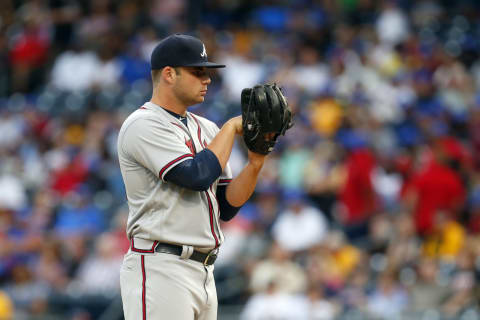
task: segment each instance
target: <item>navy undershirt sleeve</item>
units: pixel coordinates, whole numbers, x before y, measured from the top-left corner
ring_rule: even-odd
[[[224,221],[228,221],[232,219],[238,212],[241,207],[235,207],[231,205],[230,204],[227,200],[226,197],[226,190],[227,186],[222,185],[217,187],[216,195],[220,210],[220,219]]]
[[[219,178],[222,172],[221,166],[215,154],[210,149],[205,149],[196,154],[194,158],[186,160],[178,164],[169,171],[165,176],[165,180],[173,183],[177,185],[191,190],[200,191],[205,191],[212,185],[215,180]]]

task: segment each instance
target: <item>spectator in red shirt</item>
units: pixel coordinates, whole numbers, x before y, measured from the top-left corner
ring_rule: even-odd
[[[30,92],[37,86],[43,82],[46,64],[48,56],[49,42],[48,33],[45,26],[41,24],[41,17],[36,17],[34,13],[26,10],[23,20],[23,29],[14,39],[10,52],[9,57],[12,69],[12,91]]]
[[[404,193],[404,198],[412,209],[413,214],[417,230],[420,234],[425,235],[431,231],[434,219],[435,212],[441,209],[447,210],[456,216],[464,203],[466,192],[459,174],[455,171],[446,165],[448,158],[444,145],[439,141],[434,141],[426,152],[426,158],[423,165],[419,168],[414,173],[410,181],[405,182],[408,186]]]
[[[372,172],[377,164],[374,156],[371,151],[367,148],[362,147],[351,151],[346,160],[346,167],[347,175],[345,183],[339,194],[339,200],[342,205],[341,218],[342,222],[347,229],[346,232],[349,238],[353,238],[365,236],[367,231],[366,223],[371,214],[375,211],[377,202],[376,195],[372,181]]]

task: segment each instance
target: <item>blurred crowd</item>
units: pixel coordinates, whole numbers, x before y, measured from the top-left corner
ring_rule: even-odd
[[[232,221],[222,225],[226,238],[215,267],[221,319],[286,319],[480,319],[480,2],[473,0],[442,1],[426,0],[151,0],[2,0],[0,10],[0,319],[123,319],[119,297],[119,269],[129,244],[124,231],[128,212],[116,151],[116,138],[123,119],[151,97],[149,58],[154,45],[165,36],[177,32],[194,34],[205,41],[210,60],[226,63],[227,68],[214,71],[205,103],[190,109],[222,125],[229,117],[240,114],[240,90],[262,82],[277,82],[283,89],[295,114],[295,125],[279,142],[267,161],[253,197]],[[246,161],[244,146],[239,139],[230,161],[236,174]]]

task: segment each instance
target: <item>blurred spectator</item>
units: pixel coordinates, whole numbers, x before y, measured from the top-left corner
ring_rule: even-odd
[[[309,306],[306,300],[303,296],[298,296],[282,292],[277,290],[276,282],[271,282],[266,291],[252,295],[246,304],[240,316],[240,319],[247,320],[251,320],[270,319],[274,320],[287,319],[308,319],[309,313]]]
[[[423,314],[430,310],[435,310],[438,306],[443,304],[449,294],[449,288],[444,284],[440,283],[437,275],[439,270],[437,263],[433,258],[422,258],[418,264],[415,281],[408,289],[410,295],[409,308],[411,311],[418,315]]]
[[[0,207],[4,209],[19,210],[23,208],[26,204],[26,195],[24,187],[20,180],[16,177],[11,175],[2,175],[0,178]]]
[[[229,66],[229,68],[225,68],[220,71],[223,81],[223,86],[225,94],[225,98],[230,102],[234,102],[238,103],[241,92],[243,88],[252,87],[263,80],[265,71],[263,65],[253,59],[250,52],[245,52],[244,54],[240,54],[233,52],[223,53],[220,57],[220,62]]]
[[[336,319],[339,312],[339,306],[334,302],[326,298],[322,289],[311,285],[307,292],[307,296],[309,305],[309,310],[308,319],[323,320],[331,320]]]
[[[97,65],[95,68],[95,72],[90,85],[95,89],[113,88],[119,85],[120,76],[122,71],[120,62],[117,57],[117,53],[118,47],[122,45],[123,39],[118,35],[112,32],[106,36],[108,40],[105,41],[100,47],[97,52],[98,58]]]
[[[278,218],[278,215],[281,209],[281,201],[279,197],[280,192],[277,187],[273,186],[264,185],[260,183],[257,187],[255,193],[255,207],[257,215],[255,216],[255,220],[254,222],[260,230],[258,231],[268,233],[266,234],[271,235],[273,225]]]
[[[54,47],[55,53],[65,50],[70,45],[74,35],[75,22],[81,14],[79,5],[76,1],[66,0],[49,0],[50,14],[53,26],[52,44]]]
[[[387,43],[385,44],[393,45],[397,44],[403,41],[408,35],[408,22],[407,18],[400,8],[397,6],[396,1],[390,0],[385,0],[387,1],[382,1],[383,7],[379,17],[376,23],[377,32],[381,41]]]
[[[348,243],[342,231],[336,230],[329,233],[325,239],[323,244],[312,248],[305,262],[309,281],[315,286],[324,287],[327,293],[332,295],[340,293],[351,274],[363,261],[362,254],[356,247]]]
[[[12,114],[5,111],[1,111],[2,116],[0,119],[0,130],[4,133],[0,138],[0,146],[2,149],[9,150],[18,146],[21,142],[23,138],[25,126],[25,119],[22,118],[21,115]],[[2,163],[4,165],[5,162],[3,160]],[[12,155],[14,154],[10,154],[9,159]]]
[[[369,289],[369,278],[368,269],[362,266],[352,271],[348,278],[345,286],[340,293],[339,296],[344,305],[344,312],[348,313],[349,310],[360,311],[360,310],[364,311],[367,304]]]
[[[322,212],[305,202],[305,197],[301,192],[292,190],[286,192],[284,201],[289,205],[285,211],[280,212],[278,219],[275,222],[272,229],[274,240],[284,249],[295,252],[307,250],[313,246],[319,244],[325,236],[328,229],[327,222]]]
[[[437,144],[433,146],[433,150],[427,150],[418,156],[424,158],[417,160],[424,161],[410,181],[406,182],[408,186],[405,193],[406,200],[410,205],[414,211],[414,216],[417,229],[421,234],[426,234],[432,230],[435,214],[440,209],[449,210],[454,217],[458,216],[459,211],[465,198],[465,190],[459,175],[453,170],[443,164],[442,161],[444,153],[440,146]]]
[[[303,146],[301,139],[302,132],[295,132],[292,134],[297,136],[296,141],[292,141],[292,143],[287,150],[284,151],[281,157],[278,166],[279,174],[279,182],[282,187],[286,189],[301,189],[304,183],[303,181],[305,174],[305,165],[311,156],[311,152]]]
[[[187,5],[185,0],[154,0],[150,6],[148,12],[154,24],[160,29],[168,29],[171,25],[176,23],[180,23],[182,15],[184,14]],[[180,30],[185,26],[181,25],[182,26],[175,26]]]
[[[367,309],[370,314],[375,317],[380,317],[384,319],[390,319],[399,316],[404,309],[406,309],[408,301],[408,296],[406,291],[399,284],[395,275],[387,272],[381,274],[376,287],[368,299],[367,305]]]
[[[117,57],[121,68],[121,78],[127,85],[131,85],[138,80],[146,79],[150,79],[150,56],[156,43],[159,41],[156,36],[154,28],[146,28],[145,30],[141,30],[141,33],[137,37],[135,43],[125,52],[121,52],[121,55]]]
[[[65,239],[76,236],[83,236],[85,235],[92,236],[101,232],[105,227],[104,217],[102,212],[92,203],[90,201],[91,196],[90,191],[86,186],[82,186],[80,189],[72,192],[67,195],[65,203],[59,208],[54,229],[60,238]]]
[[[387,253],[389,264],[392,268],[400,268],[404,266],[409,266],[413,265],[417,262],[420,255],[421,240],[419,238],[417,234],[413,218],[408,214],[404,212],[399,212],[394,218],[392,228],[392,233],[390,237],[389,245],[387,249]]]
[[[78,37],[90,47],[95,47],[99,45],[104,37],[111,31],[114,25],[114,18],[111,11],[112,4],[110,0],[91,0],[87,1],[88,5],[89,15],[82,16],[78,24],[79,29],[78,32]]]
[[[368,238],[367,243],[365,247],[369,253],[373,254],[378,253],[384,254],[388,248],[393,238],[394,231],[393,226],[388,216],[384,213],[379,213],[371,218],[369,223],[368,230]]]
[[[465,314],[474,312],[475,308],[478,308],[478,301],[474,291],[475,275],[475,269],[473,256],[471,251],[467,248],[458,255],[456,263],[456,268],[453,273],[451,279],[451,294],[443,305],[442,309],[445,313],[448,319],[453,319],[461,317]]]
[[[12,302],[10,298],[2,291],[0,291],[0,318],[2,319],[9,320],[13,319],[14,310]]]
[[[378,150],[377,153],[378,165],[373,173],[372,181],[375,192],[378,196],[379,202],[378,206],[381,209],[389,211],[394,210],[399,206],[401,198],[401,190],[403,182],[401,174],[395,170],[395,164],[394,155],[392,156],[382,154],[382,150]]]
[[[82,91],[87,90],[98,84],[95,80],[100,63],[97,54],[93,51],[86,49],[79,39],[70,46],[70,49],[61,53],[56,59],[51,72],[51,84],[57,89],[71,91]]]
[[[222,223],[222,231],[226,239],[222,246],[222,254],[216,261],[216,266],[221,267],[225,265],[235,264],[242,254],[245,254],[246,249],[245,246],[248,245],[250,235],[253,228],[252,222],[249,218],[245,216],[245,212],[250,209],[243,207],[241,212],[237,214],[236,219],[229,223]]]
[[[270,248],[268,258],[258,263],[253,269],[250,278],[250,288],[253,293],[265,292],[271,283],[275,283],[276,289],[278,292],[290,294],[295,294],[303,292],[306,290],[307,282],[304,272],[300,266],[291,261],[292,254],[284,249],[274,242]]]
[[[292,71],[291,77],[292,77],[299,89],[304,90],[308,94],[315,97],[317,94],[325,91],[330,83],[328,82],[329,76],[329,71],[326,65],[321,62],[318,55],[318,51],[311,47],[305,46],[306,47],[301,47],[298,53],[298,61]]]
[[[348,237],[352,239],[365,236],[366,230],[366,224],[369,217],[373,214],[377,207],[377,200],[372,181],[372,174],[375,167],[375,159],[372,153],[367,148],[358,148],[349,153],[345,161],[346,170],[347,170],[345,183],[339,191],[339,200],[342,205],[340,209],[339,216],[340,223],[345,227]]]
[[[435,215],[435,219],[432,231],[426,238],[423,244],[423,253],[428,257],[437,258],[446,262],[453,262],[460,251],[464,246],[465,240],[465,229],[457,221],[453,220],[450,213],[446,211],[442,211],[438,210]]]
[[[104,233],[97,238],[95,245],[95,252],[85,260],[79,267],[74,281],[70,284],[77,294],[94,295],[101,294],[109,296],[119,291],[119,285],[120,269],[123,257],[118,254],[117,244],[114,242],[115,238],[110,234]]]
[[[331,221],[333,219],[332,214],[333,208],[337,198],[336,196],[341,185],[343,185],[345,177],[345,170],[340,161],[341,153],[338,147],[331,142],[327,141],[316,144],[313,156],[307,163],[305,169],[305,175],[304,179],[305,183],[304,189],[308,193],[309,197],[321,211],[325,213],[326,217]]]
[[[314,100],[310,106],[311,111],[312,123],[312,127],[321,135],[327,137],[332,137],[339,128],[340,127],[343,115],[343,111],[341,105],[331,97],[327,97]]]
[[[20,310],[26,310],[34,314],[41,314],[45,312],[47,308],[47,296],[49,291],[47,286],[41,281],[35,278],[30,269],[25,264],[17,264],[12,270],[11,275],[13,282],[5,287],[5,291],[11,298],[14,304],[14,306]]]
[[[61,243],[54,240],[48,239],[43,243],[39,258],[34,267],[34,272],[37,277],[52,290],[60,290],[64,289],[70,280],[67,274],[67,270],[62,261]]]
[[[21,24],[19,27],[19,31],[16,35],[10,51],[10,59],[12,70],[12,92],[30,92],[38,88],[44,81],[45,65],[47,61],[50,42],[49,35],[47,29],[47,18],[48,12],[41,2],[34,1],[23,4],[18,11]]]

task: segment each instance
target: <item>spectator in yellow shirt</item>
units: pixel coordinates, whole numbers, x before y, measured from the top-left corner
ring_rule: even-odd
[[[10,299],[9,296],[2,291],[0,291],[0,319],[5,320],[9,320],[13,319],[13,304]]]
[[[422,251],[425,256],[453,262],[455,258],[462,248],[463,248],[465,240],[465,231],[464,227],[452,218],[447,211],[442,210],[436,214],[435,218],[433,231],[428,235],[426,237],[422,247]]]

